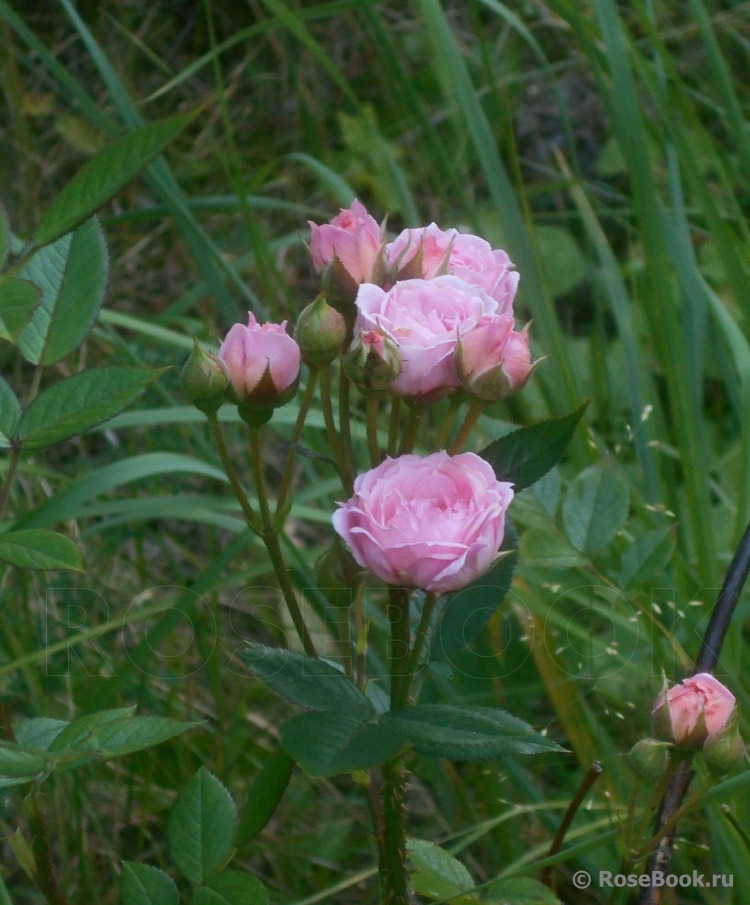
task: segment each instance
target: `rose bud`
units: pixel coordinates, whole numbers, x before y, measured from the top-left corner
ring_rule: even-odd
[[[333,306],[352,304],[359,285],[365,282],[380,281],[384,274],[384,245],[379,225],[360,202],[355,200],[349,209],[343,209],[330,223],[318,226],[310,221],[311,233],[310,251],[315,270],[322,274],[324,288]]]
[[[500,313],[511,313],[514,299],[519,280],[519,274],[513,270],[513,264],[505,251],[492,249],[488,241],[473,235],[460,233],[454,229],[443,231],[434,222],[422,229],[406,229],[392,242],[385,247],[393,281],[411,278],[431,279],[444,274],[453,274],[468,283],[484,290],[500,304]]]
[[[229,385],[229,377],[223,361],[217,356],[203,349],[195,338],[194,347],[183,368],[181,374],[182,385],[186,394],[197,408],[205,413],[210,414],[218,410],[225,398],[225,392]]]
[[[286,403],[292,398],[296,390],[301,364],[301,350],[296,341],[285,332],[286,322],[281,324],[267,323],[260,326],[251,312],[247,326],[238,323],[231,328],[220,348],[219,355],[225,364],[229,375],[234,401],[247,410],[259,409],[270,410]]]
[[[325,296],[322,292],[317,298],[300,313],[294,331],[294,338],[301,348],[304,360],[309,364],[319,367],[330,363],[337,357],[346,337],[346,326],[343,316],[327,303]]]
[[[636,743],[629,752],[629,758],[634,771],[644,779],[654,779],[663,774],[669,764],[671,743],[651,738],[645,738]]]
[[[729,772],[739,766],[746,756],[746,746],[739,732],[739,713],[736,708],[729,720],[722,728],[709,734],[702,748],[702,752],[709,766],[721,773]]]
[[[735,706],[735,696],[721,683],[709,673],[699,673],[668,689],[664,687],[652,710],[652,720],[654,735],[683,749],[694,750],[701,748],[709,735],[717,732],[726,726],[733,714]]]
[[[457,375],[463,387],[476,397],[485,401],[495,401],[511,394],[525,383],[531,373],[532,367],[527,334],[514,332],[512,315],[499,315],[481,318],[474,329],[458,339],[454,362]]]
[[[402,367],[401,353],[395,342],[378,330],[360,332],[343,358],[342,363],[345,372],[351,381],[364,392],[381,393],[388,391],[400,374]]]
[[[490,464],[472,452],[450,457],[444,450],[422,458],[411,454],[389,459],[355,479],[353,496],[333,514],[333,527],[349,546],[357,563],[391,585],[414,587],[438,594],[461,589],[486,572],[497,560],[504,535],[506,512],[513,498],[512,484],[498,481]]]

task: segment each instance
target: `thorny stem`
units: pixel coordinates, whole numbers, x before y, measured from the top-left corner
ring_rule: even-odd
[[[735,609],[750,570],[750,527],[749,523],[727,572],[724,582],[711,616],[695,666],[694,673],[711,672],[715,667]],[[689,760],[685,760],[679,766],[662,800],[657,819],[655,836],[659,841],[648,862],[648,871],[666,870],[670,864],[676,829],[676,815],[683,812],[680,805],[693,777]],[[641,905],[658,905],[662,899],[661,886],[645,889],[641,901]]]
[[[317,380],[317,369],[311,367],[305,390],[300,403],[299,411],[284,464],[277,500],[276,510],[277,516],[285,506],[291,483],[296,450],[313,397]]]
[[[260,427],[249,425],[250,443],[250,456],[259,504],[262,526],[261,534],[294,625],[306,654],[317,658],[317,652],[302,615],[290,577],[286,567],[271,513],[263,469],[262,454],[260,440]]]
[[[406,771],[402,756],[398,755],[386,762],[382,767],[383,777],[382,797],[384,829],[381,872],[383,880],[383,905],[410,905],[405,864],[406,856],[404,813],[404,802],[406,786]],[[410,684],[408,670],[409,656],[409,612],[410,592],[406,588],[391,587],[389,591],[388,616],[390,626],[391,710],[401,710],[407,703]]]

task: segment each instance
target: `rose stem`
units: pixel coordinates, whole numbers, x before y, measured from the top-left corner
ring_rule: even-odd
[[[603,771],[600,761],[593,761],[568,807],[555,837],[547,853],[547,857],[551,857],[560,851],[568,830],[585,797]],[[552,864],[543,869],[542,882],[548,886],[552,887]]]
[[[285,564],[276,529],[271,515],[263,469],[262,453],[260,439],[260,426],[248,425],[250,440],[250,457],[260,510],[262,526],[261,535],[267,550],[296,630],[306,654],[317,658],[317,653],[298,604],[294,588]]]
[[[406,424],[399,449],[399,455],[408,454],[412,452],[417,438],[419,426],[424,409],[424,406],[417,404],[411,404],[409,408]]]
[[[443,423],[438,437],[435,443],[435,448],[438,450],[446,449],[449,435],[455,423],[458,413],[463,401],[460,393],[455,393],[450,397],[449,404],[449,409],[446,417]]]
[[[356,473],[350,426],[351,405],[350,401],[351,389],[351,382],[342,368],[339,375],[339,420],[343,450],[343,458],[346,463],[347,473],[353,477]]]
[[[366,401],[366,421],[368,448],[371,466],[374,468],[380,463],[380,454],[377,436],[379,399],[376,396],[368,395]]]
[[[284,508],[291,484],[296,447],[300,439],[305,420],[312,401],[317,380],[317,369],[310,368],[307,384],[301,401],[298,415],[287,452],[277,499],[276,510],[277,517]]]
[[[410,684],[413,677],[419,665],[419,660],[422,649],[426,640],[432,616],[438,597],[435,593],[428,592],[425,597],[421,613],[419,622],[415,631],[415,637],[413,647],[410,656],[407,670]]]
[[[709,672],[715,667],[744,584],[750,571],[750,523],[746,529],[726,574],[725,580],[713,610],[695,665],[694,673]],[[648,871],[666,869],[670,863],[676,827],[672,821],[689,786],[693,775],[687,759],[679,767],[662,800],[657,820],[657,833],[661,840],[648,861]],[[642,905],[657,905],[662,899],[661,887],[645,889],[641,901]],[[671,832],[664,833],[664,828],[667,824],[671,826]]]
[[[460,429],[449,450],[450,455],[455,455],[460,452],[474,427],[479,417],[486,407],[488,403],[477,400],[471,404],[464,421]]]
[[[227,449],[216,412],[207,415],[208,423],[210,432],[229,482],[242,509],[248,526],[257,534],[261,534],[261,526],[257,514],[253,509],[241,484],[233,463]]]
[[[383,805],[383,863],[381,873],[384,888],[383,905],[409,905],[409,898],[405,863],[406,855],[404,816],[404,802],[406,782],[406,771],[402,756],[398,755],[386,762],[382,767],[383,777],[382,797]],[[391,710],[400,710],[407,704],[409,689],[408,671],[410,626],[409,621],[409,609],[410,593],[408,589],[391,586],[389,590],[388,617],[390,626]]]
[[[331,382],[330,365],[321,368],[319,373],[321,396],[321,401],[328,440],[335,460],[345,494],[351,496],[353,489],[353,476],[349,471],[335,423],[333,413],[331,391]]]
[[[391,405],[388,440],[388,455],[392,457],[396,457],[397,451],[399,420],[401,405],[401,398],[395,395],[391,400]]]

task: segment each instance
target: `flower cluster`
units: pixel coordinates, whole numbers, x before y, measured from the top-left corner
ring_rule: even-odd
[[[404,397],[419,410],[457,390],[477,409],[521,389],[533,371],[527,330],[515,330],[513,304],[519,278],[507,254],[478,237],[430,225],[422,229],[406,229],[388,243],[380,226],[357,200],[326,225],[311,224],[310,255],[321,280],[321,294],[300,313],[292,336],[284,324],[258,323],[254,316],[230,329],[216,357],[197,349],[183,372],[183,383],[195,403],[211,417],[226,396],[236,403],[243,419],[257,427],[295,394],[303,360],[315,375],[340,356],[342,372],[377,406],[377,399]],[[333,516],[334,529],[349,546],[357,563],[390,584],[414,587],[437,594],[458,590],[484,573],[497,560],[505,529],[505,514],[513,496],[512,485],[498,481],[490,465],[472,453],[452,455],[442,450],[424,458],[411,454],[411,443],[400,443],[405,454],[381,459],[372,427],[368,425],[372,469],[356,477],[341,454],[336,465],[354,495]],[[340,443],[329,435],[333,447]]]
[[[363,334],[381,333],[400,353],[402,365],[390,388],[393,394],[428,403],[462,386],[474,398],[490,403],[522,388],[533,370],[527,332],[514,330],[513,305],[519,277],[505,251],[493,249],[483,238],[440,229],[436,224],[402,231],[393,241],[385,243],[379,225],[356,200],[350,210],[344,210],[329,224],[319,226],[311,222],[311,255],[332,303],[351,320],[354,341]]]

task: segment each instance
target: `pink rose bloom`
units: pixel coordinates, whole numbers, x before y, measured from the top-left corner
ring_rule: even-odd
[[[487,241],[474,235],[460,233],[454,229],[443,231],[434,222],[426,227],[418,229],[406,229],[392,242],[385,247],[388,261],[397,274],[406,267],[409,276],[431,279],[440,274],[450,273],[483,290],[500,303],[500,313],[511,313],[520,275],[513,270],[513,265],[505,251],[493,249]],[[410,273],[408,266],[418,254],[421,248],[421,273]]]
[[[358,312],[354,332],[376,330],[384,332],[398,345],[402,358],[402,369],[392,388],[395,394],[420,398],[439,390],[449,391],[461,385],[453,361],[458,338],[473,329],[483,316],[497,313],[498,303],[485,292],[453,276],[444,276],[429,280],[411,279],[398,282],[387,292],[373,284],[362,284],[355,301]]]
[[[451,457],[445,450],[424,457],[405,455],[394,459],[388,458],[377,467],[356,477],[353,497],[333,514],[333,527],[350,547],[357,562],[391,585],[415,587],[438,594],[463,588],[490,568],[496,558],[504,536],[505,513],[513,498],[512,484],[498,482],[490,465],[472,452]]]
[[[248,402],[267,407],[274,407],[287,401],[293,395],[300,370],[301,360],[301,350],[296,341],[286,333],[286,322],[280,324],[266,323],[261,326],[250,312],[248,325],[236,324],[230,329],[219,350],[219,356],[225,363],[233,390],[240,402]]]
[[[370,280],[383,244],[379,225],[367,211],[363,204],[355,199],[350,209],[344,209],[328,224],[319,226],[309,221],[312,233],[310,247],[313,263],[317,271],[320,272],[337,259],[357,285]]]
[[[652,711],[652,717],[656,734],[682,748],[696,749],[701,747],[708,736],[724,728],[735,710],[735,697],[724,685],[708,673],[700,673],[661,693]]]
[[[533,369],[527,331],[514,331],[512,315],[506,314],[482,318],[474,329],[462,336],[457,347],[455,361],[456,370],[462,385],[475,396],[486,401],[495,401],[516,392],[526,383]]]

